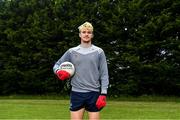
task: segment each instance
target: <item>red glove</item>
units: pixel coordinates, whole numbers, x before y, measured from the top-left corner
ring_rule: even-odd
[[[106,106],[106,96],[104,95],[100,95],[97,100],[96,102],[96,106],[99,110],[100,109]]]
[[[67,72],[63,70],[58,70],[56,73],[59,79],[63,81],[64,80],[70,78],[70,74]]]

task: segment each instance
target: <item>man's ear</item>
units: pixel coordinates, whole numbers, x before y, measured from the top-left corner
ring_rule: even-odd
[[[79,32],[79,37],[81,37],[81,34]]]

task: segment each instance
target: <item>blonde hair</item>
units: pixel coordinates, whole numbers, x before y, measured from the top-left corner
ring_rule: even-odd
[[[93,27],[91,23],[90,22],[86,22],[84,23],[78,27],[79,31],[79,33],[82,29],[86,29],[85,28],[90,30],[93,31]]]

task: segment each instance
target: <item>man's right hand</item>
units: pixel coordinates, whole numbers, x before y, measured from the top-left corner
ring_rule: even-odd
[[[70,74],[66,71],[64,70],[57,70],[56,74],[61,81],[62,79],[62,81],[67,79],[70,78]]]

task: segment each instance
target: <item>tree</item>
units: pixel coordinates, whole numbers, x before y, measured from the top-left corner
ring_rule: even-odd
[[[153,1],[147,0],[102,0],[98,1],[92,0],[1,0],[0,3],[0,50],[2,51],[0,54],[1,59],[0,64],[0,76],[1,90],[0,94],[40,94],[63,93],[69,91],[69,87],[66,86],[67,83],[58,81],[53,73],[52,68],[54,64],[65,51],[69,48],[77,45],[80,43],[78,35],[78,26],[86,21],[92,22],[95,30],[93,43],[103,48],[106,54],[109,69],[110,79],[109,94],[113,96],[118,96],[122,94],[133,95],[153,94],[166,95],[180,95],[178,91],[180,90],[179,59],[179,51],[180,47],[179,43],[180,23],[180,2],[177,0],[172,1],[168,0]]]

